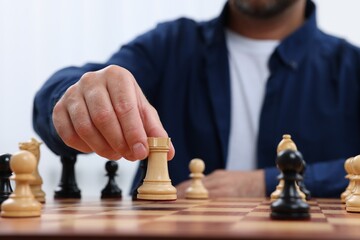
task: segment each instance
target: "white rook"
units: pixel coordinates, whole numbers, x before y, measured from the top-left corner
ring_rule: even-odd
[[[150,137],[148,140],[149,148],[150,150],[148,158],[148,164],[145,178],[143,183],[138,189],[138,194],[136,198],[146,200],[176,200],[177,198],[176,192],[177,194],[176,188],[172,185],[170,177],[169,179],[167,154],[168,154],[170,146],[170,138],[163,137],[159,138]]]

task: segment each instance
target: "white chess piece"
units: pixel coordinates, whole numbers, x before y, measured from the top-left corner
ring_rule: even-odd
[[[33,173],[35,169],[36,165],[36,160],[34,155],[30,152],[23,150],[12,155],[10,162],[10,166],[14,173],[11,179],[16,180],[16,186],[14,191],[7,200],[4,201],[1,206],[1,217],[37,217],[41,215],[41,205],[34,197],[30,188],[29,182],[34,179]]]
[[[138,191],[137,198],[145,200],[177,200],[177,192],[176,188],[172,185],[171,180],[169,177],[168,168],[167,154],[169,150],[170,146],[170,138],[162,137],[157,138],[149,137],[148,140],[149,148],[150,150],[148,158],[148,163],[146,175],[143,184],[136,190]]]
[[[191,184],[189,188],[187,188],[186,193],[186,198],[191,199],[207,199],[209,194],[208,195],[208,191],[204,186],[202,182],[202,178],[204,177],[203,171],[205,170],[205,165],[203,161],[203,160],[197,158],[190,160],[189,168],[191,173],[190,176],[191,180]]]
[[[354,182],[354,186],[352,192],[352,193],[346,200],[346,211],[351,212],[360,212],[360,155],[358,155],[354,157],[354,158],[350,163],[350,167],[352,168],[353,172],[353,176],[351,177]]]
[[[36,166],[34,171],[33,174],[35,178],[34,180],[30,181],[30,187],[33,194],[36,199],[37,200],[41,203],[45,203],[45,193],[42,189],[43,180],[39,173],[38,169],[40,158],[40,146],[42,143],[38,141],[34,138],[31,139],[31,140],[27,142],[23,142],[19,143],[19,149],[22,150],[26,150],[30,152],[35,155],[36,161]]]

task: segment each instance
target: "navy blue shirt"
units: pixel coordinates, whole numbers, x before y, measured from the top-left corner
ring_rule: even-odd
[[[105,63],[101,64],[90,63],[83,66],[66,68],[56,73],[44,84],[35,97],[33,120],[34,129],[53,152],[60,155],[75,155],[77,151],[66,146],[56,133],[51,118],[53,106],[69,86],[77,82],[85,72],[99,70],[111,64],[119,65],[127,69],[133,74],[152,105],[157,109],[162,122],[172,140],[177,154],[169,164],[170,177],[175,185],[188,178],[188,163],[194,157],[203,158],[206,163],[206,174],[225,167],[226,163],[230,128],[230,86],[228,57],[224,31],[226,27],[228,7],[226,5],[220,16],[210,21],[196,22],[190,19],[182,18],[175,21],[159,24],[156,28],[138,37],[124,46]],[[276,148],[283,134],[291,134],[298,148],[302,153],[307,163],[305,182],[314,197],[338,197],[347,185],[346,174],[343,166],[345,159],[359,153],[360,145],[360,104],[359,100],[360,62],[360,50],[342,39],[326,34],[317,28],[315,5],[308,0],[306,8],[306,20],[302,26],[282,41],[271,56],[269,62],[270,75],[267,81],[265,96],[261,112],[257,145],[257,167],[265,169],[266,181],[266,190],[268,195],[274,190],[278,182],[276,177],[279,173],[275,166]]]

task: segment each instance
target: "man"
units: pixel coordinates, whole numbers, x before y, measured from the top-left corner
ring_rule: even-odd
[[[307,173],[305,181],[314,196],[337,197],[346,185],[343,164],[346,158],[357,154],[360,145],[359,92],[360,71],[356,68],[360,63],[360,50],[345,41],[325,34],[317,28],[315,6],[311,1],[299,0],[229,0],[220,17],[208,22],[199,23],[186,19],[165,23],[125,45],[104,64],[87,64],[81,67],[66,68],[54,74],[36,95],[34,109],[34,128],[53,152],[63,155],[93,152],[110,159],[125,158],[129,160],[144,159],[148,153],[147,136],[171,136],[173,145],[168,155],[170,176],[181,197],[188,183],[188,162],[196,156],[205,160],[206,166],[205,186],[209,189],[211,197],[223,196],[268,196],[276,187],[278,171],[275,166],[276,147],[284,134],[291,134],[307,163]]]

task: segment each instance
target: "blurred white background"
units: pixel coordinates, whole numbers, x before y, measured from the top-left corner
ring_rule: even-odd
[[[58,69],[71,65],[81,65],[87,62],[103,62],[124,43],[130,40],[139,34],[154,27],[158,22],[170,20],[183,16],[190,17],[199,20],[206,20],[217,16],[221,10],[225,0],[155,0],[149,1],[139,0],[0,0],[0,153],[12,153],[18,150],[18,142],[25,141],[37,136],[33,130],[31,121],[33,96],[48,77]],[[345,38],[360,47],[360,32],[357,27],[359,17],[360,1],[354,0],[317,0],[319,25],[325,31]],[[76,165],[76,170],[78,185],[82,192],[83,197],[98,196],[107,181],[104,168],[105,160],[98,156],[92,154],[84,156],[80,156]],[[46,146],[41,145],[42,153],[39,169],[44,181],[43,189],[47,194],[48,199],[53,198],[53,192],[60,180],[61,167],[59,158],[49,151]],[[117,181],[124,193],[128,193],[130,185],[137,163],[120,160]]]

